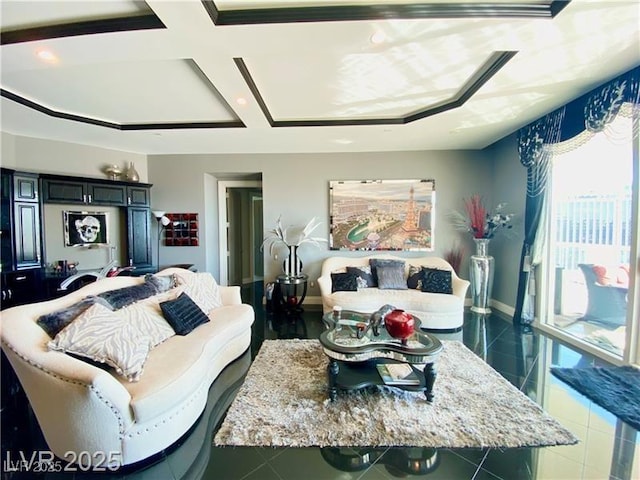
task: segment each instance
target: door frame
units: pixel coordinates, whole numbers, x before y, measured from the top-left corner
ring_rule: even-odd
[[[228,265],[229,253],[227,240],[229,224],[227,217],[228,205],[227,206],[228,194],[228,189],[233,188],[262,188],[262,181],[255,180],[218,180],[218,199],[219,239],[219,283],[224,286],[228,286]]]

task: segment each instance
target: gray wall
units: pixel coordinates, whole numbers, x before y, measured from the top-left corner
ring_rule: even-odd
[[[513,229],[500,231],[491,242],[489,248],[489,253],[495,257],[496,265],[496,273],[494,281],[493,299],[511,307],[515,307],[519,269],[520,254],[524,237],[524,214],[526,194],[526,168],[520,164],[518,152],[516,134],[506,137],[484,150],[493,160],[491,197],[495,203],[506,202],[507,206],[506,211],[516,213],[513,225]]]
[[[442,255],[454,242],[463,245],[467,250],[461,276],[467,278],[468,258],[474,249],[470,235],[454,230],[446,215],[453,209],[462,209],[462,199],[479,192],[489,203],[504,201],[520,218],[509,237],[500,234],[491,243],[490,252],[496,259],[496,273],[493,296],[498,301],[513,308],[517,287],[517,272],[522,239],[522,220],[525,198],[526,170],[519,164],[515,136],[511,135],[482,151],[439,151],[338,154],[234,155],[173,155],[149,156],[61,142],[17,136],[2,132],[2,166],[32,171],[104,178],[102,170],[105,164],[115,163],[124,166],[133,161],[142,181],[152,183],[152,208],[169,212],[197,212],[200,216],[200,247],[161,247],[161,264],[194,263],[201,269],[219,276],[217,177],[228,181],[234,175],[263,174],[264,231],[271,229],[280,214],[286,225],[302,225],[315,215],[323,223],[316,232],[320,236],[328,238],[329,206],[328,185],[330,180],[430,178],[436,179],[436,215],[435,250],[431,255]],[[331,255],[365,255],[360,252],[338,252],[304,246],[300,253],[312,282],[318,277],[322,260]],[[265,279],[270,282],[281,270],[281,261],[265,257]],[[399,253],[406,257],[417,256],[421,253]],[[309,295],[320,295],[315,287],[310,289]],[[104,252],[99,252],[97,262],[103,262]],[[152,227],[154,251],[156,229]]]
[[[231,174],[245,175],[251,173],[262,173],[264,208],[264,231],[272,228],[280,214],[285,225],[303,225],[315,216],[323,223],[314,233],[328,239],[329,205],[328,185],[330,180],[427,178],[436,179],[436,206],[435,249],[432,255],[442,255],[454,241],[468,243],[468,254],[472,251],[472,242],[468,236],[453,229],[447,217],[450,210],[462,208],[462,199],[474,193],[490,192],[492,187],[492,159],[483,151],[428,151],[424,152],[401,152],[337,154],[227,155],[175,155],[149,156],[148,166],[150,179],[154,186],[154,208],[175,212],[196,212],[200,214],[200,223],[207,235],[200,247],[161,247],[162,263],[194,263],[200,268],[219,274],[216,177],[227,180]],[[306,272],[314,283],[319,275],[322,259],[339,253],[330,251],[327,246],[318,249],[305,245],[300,251]],[[265,260],[265,280],[270,281],[281,272],[281,262],[268,257]],[[312,286],[308,295],[319,295],[318,287]],[[339,252],[346,255],[365,255],[361,252]],[[406,257],[421,255],[415,252],[399,254]]]
[[[133,162],[142,182],[148,182],[147,163],[147,157],[144,155],[70,143],[12,135],[3,133],[2,138],[2,167],[12,168],[43,173],[71,175],[99,178],[108,178],[103,170],[106,165],[116,164],[124,169],[129,163]]]

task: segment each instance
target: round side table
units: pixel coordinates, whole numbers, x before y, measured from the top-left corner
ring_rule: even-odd
[[[276,277],[277,284],[280,285],[282,295],[281,298],[281,305],[285,310],[292,311],[301,311],[303,302],[307,293],[308,275],[302,274],[295,277],[283,274]]]

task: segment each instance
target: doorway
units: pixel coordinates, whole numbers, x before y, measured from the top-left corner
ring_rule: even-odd
[[[264,264],[262,255],[260,251],[263,235],[263,221],[262,184],[260,180],[227,180],[218,182],[219,200],[220,266],[220,284],[240,286],[262,281],[264,273]]]

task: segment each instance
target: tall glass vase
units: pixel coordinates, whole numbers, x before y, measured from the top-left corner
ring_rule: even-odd
[[[473,238],[476,245],[476,253],[470,257],[470,276],[472,303],[471,312],[486,314],[492,313],[489,307],[489,302],[491,298],[494,275],[494,258],[488,254],[488,247],[490,240],[481,238]]]

